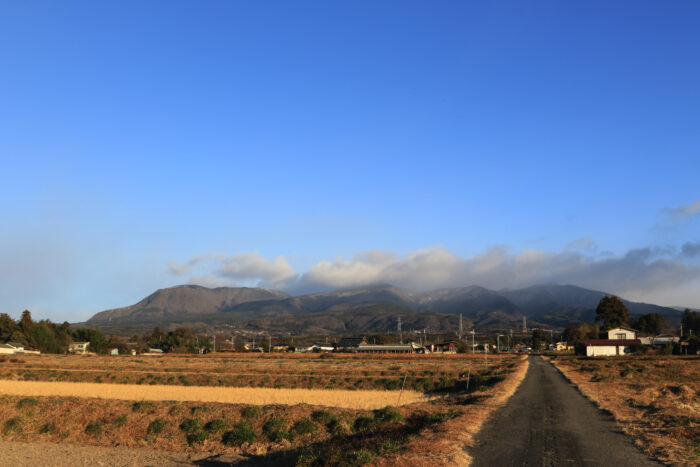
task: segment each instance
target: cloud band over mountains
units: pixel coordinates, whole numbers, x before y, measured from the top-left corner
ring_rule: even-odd
[[[700,305],[700,265],[693,263],[697,244],[687,243],[679,250],[645,248],[633,249],[620,256],[587,255],[575,250],[553,253],[530,249],[514,252],[503,246],[497,246],[470,258],[462,258],[441,247],[426,248],[403,255],[384,250],[372,250],[359,253],[350,259],[338,258],[331,261],[320,261],[302,273],[295,271],[284,257],[279,256],[271,260],[263,257],[256,252],[238,253],[230,256],[218,254],[194,258],[183,265],[170,264],[171,272],[180,276],[189,275],[189,282],[210,287],[221,286],[258,286],[297,293],[357,287],[385,283],[411,290],[421,290],[478,285],[493,289],[516,288],[542,283],[571,284],[618,294],[627,298],[669,304]]]

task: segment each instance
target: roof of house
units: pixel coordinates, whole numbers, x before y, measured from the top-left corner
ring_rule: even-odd
[[[636,332],[638,332],[638,331],[632,328],[625,326],[618,326],[607,330],[606,332],[609,332],[614,330],[619,329]]]
[[[341,338],[337,345],[337,347],[344,347],[357,346],[361,344],[366,344],[366,339],[363,337],[359,338],[355,337],[352,337],[348,338]]]
[[[8,343],[3,343],[5,344],[0,344],[0,348],[11,349],[15,349],[17,348]]]
[[[641,341],[638,339],[594,339],[590,340],[585,340],[584,343],[587,346],[619,346],[640,345]]]

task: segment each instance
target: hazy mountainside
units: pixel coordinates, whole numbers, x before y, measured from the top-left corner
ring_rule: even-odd
[[[438,290],[413,294],[388,285],[294,296],[281,292],[256,288],[223,288],[209,289],[197,286],[179,286],[160,290],[134,305],[96,314],[85,324],[101,327],[112,332],[143,330],[157,326],[164,328],[180,326],[234,325],[239,328],[262,329],[299,333],[377,332],[396,329],[397,318],[401,316],[405,329],[455,330],[457,326],[458,314],[463,314],[464,330],[474,325],[481,327],[497,327],[508,323],[515,327],[525,316],[531,325],[565,327],[571,324],[594,321],[596,305],[606,293],[568,285],[545,284],[517,290],[495,291],[476,286]],[[676,322],[682,314],[672,308],[623,300],[634,316],[654,312]]]
[[[141,321],[164,320],[174,317],[209,314],[218,312],[244,302],[253,302],[259,300],[282,299],[288,297],[287,293],[259,288],[229,288],[223,287],[211,289],[194,285],[184,285],[158,290],[134,305],[100,312],[93,316],[87,323],[95,324],[112,321]]]
[[[397,328],[397,319],[401,317],[402,327],[407,336],[411,330],[456,330],[458,326],[458,316],[445,314],[416,312],[400,305],[388,304],[367,304],[363,305],[338,305],[326,311],[310,314],[272,318],[267,318],[251,321],[246,324],[246,329],[255,330],[268,330],[274,332],[292,332],[296,334],[318,334],[369,333],[383,333],[388,331],[395,332]],[[469,320],[463,319],[463,327],[468,330],[472,325]]]

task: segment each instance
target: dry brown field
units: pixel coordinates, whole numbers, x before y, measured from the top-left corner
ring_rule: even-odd
[[[593,358],[575,357],[552,357],[551,360],[567,378],[577,385],[583,394],[613,415],[623,431],[633,437],[638,447],[652,456],[670,465],[698,465],[700,461],[700,359],[696,357],[664,356],[631,356],[627,357]]]
[[[189,391],[192,400],[199,391],[246,390],[248,399],[236,399],[235,404],[220,401],[132,400],[110,400],[105,398],[32,395],[21,390],[0,396],[0,425],[3,440],[64,442],[102,446],[125,446],[200,453],[242,455],[283,465],[424,465],[425,455],[431,455],[431,465],[451,465],[468,463],[464,449],[490,412],[503,403],[524,376],[527,361],[515,356],[441,356],[273,355],[256,356],[240,355],[140,357],[22,356],[0,359],[2,383],[0,390],[28,382],[66,387],[67,381],[90,381],[88,397],[98,391],[108,398],[108,388],[162,392],[169,389]],[[324,400],[321,393],[371,398],[379,394],[389,398],[368,407]],[[306,398],[291,400],[286,404],[264,402],[261,398],[268,388],[282,393],[302,391]]]
[[[425,392],[451,387],[456,379],[470,367],[481,368],[495,363],[499,357],[489,355],[490,362],[482,357],[471,358],[460,355],[408,355],[404,356],[333,354],[234,354],[139,356],[16,355],[0,358],[0,379],[34,381],[59,381],[154,385],[309,388],[326,389],[378,389],[393,390],[408,389]]]

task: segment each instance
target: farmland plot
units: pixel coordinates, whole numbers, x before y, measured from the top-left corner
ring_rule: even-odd
[[[178,356],[149,359],[130,358],[44,356],[17,358],[3,362],[4,380],[0,388],[0,427],[4,440],[37,440],[105,446],[124,446],[188,452],[263,457],[279,465],[311,465],[414,464],[430,450],[434,465],[447,465],[465,461],[464,446],[469,443],[471,434],[522,378],[526,362],[513,356],[452,356],[447,358],[362,356],[267,356],[263,358],[240,355],[227,358]],[[38,387],[85,387],[83,394],[30,392]],[[234,375],[252,375],[237,388],[218,382]],[[267,392],[297,394],[296,399],[265,400]],[[168,375],[174,377],[167,385],[159,385],[148,375]],[[207,385],[194,385],[201,373],[209,377]],[[110,391],[127,391],[118,398],[108,399]],[[190,393],[181,400],[166,391]],[[126,382],[134,379],[141,384],[114,384],[106,381]],[[292,378],[278,380],[284,369]],[[223,399],[228,390],[238,398]],[[362,390],[357,387],[378,388],[382,390]]]

